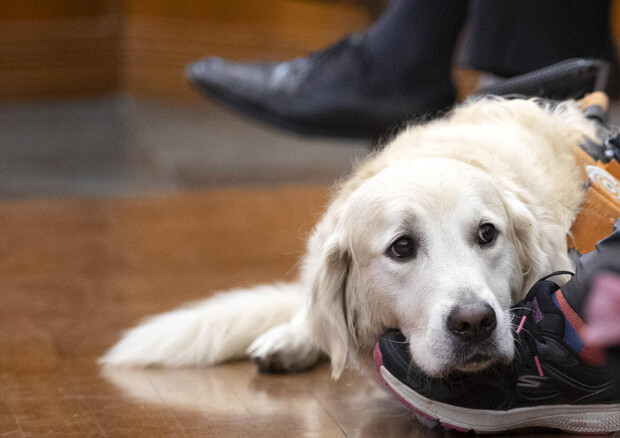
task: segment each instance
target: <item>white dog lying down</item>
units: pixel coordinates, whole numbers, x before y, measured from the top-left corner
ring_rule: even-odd
[[[594,138],[594,127],[571,101],[553,107],[533,100],[507,100],[488,98],[462,104],[446,117],[420,126],[411,126],[394,138],[383,150],[368,158],[338,189],[328,209],[310,238],[298,281],[229,292],[150,319],[130,331],[100,361],[107,366],[186,366],[212,364],[249,355],[265,371],[297,371],[313,366],[324,352],[331,358],[333,377],[338,377],[345,367],[357,367],[361,353],[369,352],[387,327],[400,327],[409,340],[413,360],[429,375],[439,375],[453,369],[477,370],[499,360],[510,361],[514,355],[508,307],[523,297],[535,280],[555,270],[572,269],[565,239],[584,197],[583,179],[572,153],[585,136]]]

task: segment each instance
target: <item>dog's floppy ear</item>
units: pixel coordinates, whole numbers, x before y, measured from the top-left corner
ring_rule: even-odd
[[[338,378],[349,361],[352,341],[348,325],[346,291],[351,257],[344,241],[344,236],[332,222],[329,226],[331,230],[327,231],[324,224],[320,224],[315,237],[315,256],[309,273],[312,291],[309,313],[314,339],[318,346],[330,356],[332,369],[332,377]],[[325,235],[320,231],[326,231]]]
[[[503,199],[509,222],[508,229],[508,236],[515,248],[517,255],[515,266],[517,274],[513,280],[512,291],[513,303],[522,299],[523,290],[527,290],[548,270],[549,260],[543,248],[546,243],[538,220],[527,204],[511,191],[504,191]]]

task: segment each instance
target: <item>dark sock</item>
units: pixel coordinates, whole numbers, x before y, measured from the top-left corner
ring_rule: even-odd
[[[376,22],[366,31],[365,42],[374,61],[373,68],[383,71],[387,78],[410,80],[413,86],[419,77],[430,78],[440,84],[451,83],[451,68],[453,52],[467,13],[467,0],[391,0],[386,10]]]

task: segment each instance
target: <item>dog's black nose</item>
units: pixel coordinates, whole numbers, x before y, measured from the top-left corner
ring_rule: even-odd
[[[496,326],[496,315],[493,309],[489,304],[482,302],[454,307],[449,314],[447,318],[447,323],[448,329],[464,342],[473,343],[478,343],[488,338],[492,333]]]

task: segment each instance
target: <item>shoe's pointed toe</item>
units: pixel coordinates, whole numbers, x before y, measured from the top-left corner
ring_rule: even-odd
[[[274,66],[264,63],[245,63],[229,62],[217,57],[209,57],[187,65],[185,69],[185,76],[193,85],[213,99],[228,106],[247,113],[249,107],[261,107],[269,95],[277,91],[270,88],[270,77]]]
[[[185,75],[187,79],[193,82],[207,80],[218,75],[218,70],[222,70],[220,66],[225,62],[221,58],[213,57],[208,57],[186,65],[185,70]]]
[[[187,65],[185,69],[185,74],[186,78],[196,85],[209,86],[225,86],[223,87],[231,86],[235,79],[235,64],[216,57],[209,57]]]

